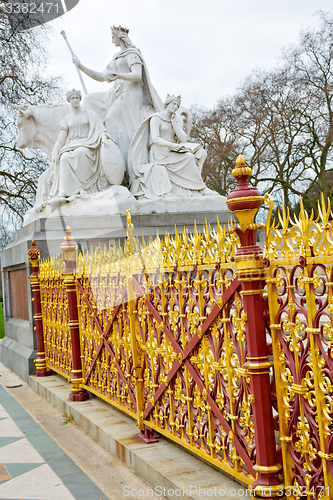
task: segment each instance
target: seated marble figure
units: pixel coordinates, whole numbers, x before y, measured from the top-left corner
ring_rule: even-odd
[[[132,141],[129,152],[129,161],[134,173],[134,178],[130,187],[132,194],[138,198],[158,198],[171,197],[216,196],[216,193],[207,188],[202,179],[201,173],[207,154],[205,150],[198,144],[188,142],[190,131],[189,125],[184,131],[184,115],[190,115],[190,111],[185,108],[180,109],[181,97],[168,95],[165,104],[165,110],[149,117],[141,124]]]
[[[52,152],[52,160],[54,167],[54,176],[50,194],[50,198],[67,198],[77,195],[93,193],[107,188],[110,184],[114,184],[114,173],[108,171],[107,155],[103,155],[103,151],[111,140],[102,123],[95,112],[81,108],[81,92],[74,89],[67,93],[66,97],[72,108],[72,112],[62,119],[59,125],[60,132]],[[117,184],[122,182],[123,176],[123,165],[120,165],[120,170],[117,174]]]

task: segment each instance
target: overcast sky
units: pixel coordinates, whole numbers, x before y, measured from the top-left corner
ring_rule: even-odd
[[[63,74],[68,88],[80,88],[79,80],[68,49],[59,31],[64,29],[74,51],[84,64],[92,69],[103,71],[117,49],[111,42],[110,25],[121,25],[130,29],[130,37],[135,45],[140,49],[147,64],[153,84],[162,99],[169,93],[182,94],[182,103],[186,106],[194,104],[210,107],[220,98],[235,91],[239,83],[255,68],[269,69],[277,63],[283,47],[297,42],[300,29],[318,24],[317,10],[323,10],[333,15],[332,0],[121,0],[80,0],[79,4],[71,11],[52,23],[57,32],[51,47],[51,66],[53,74]],[[83,75],[89,93],[108,88],[108,84],[97,82]]]

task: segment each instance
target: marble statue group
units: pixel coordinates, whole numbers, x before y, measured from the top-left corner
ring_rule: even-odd
[[[112,26],[112,42],[120,49],[114,56],[103,72],[92,70],[83,65],[77,56],[73,56],[73,63],[86,75],[98,81],[110,83],[110,89],[105,92],[91,93],[81,97],[81,92],[74,89],[66,94],[68,105],[56,105],[17,107],[19,112],[17,146],[22,147],[38,147],[48,154],[52,163],[39,180],[34,212],[42,211],[48,204],[54,209],[79,197],[106,190],[112,186],[119,186],[123,183],[125,174],[129,191],[138,200],[148,200],[213,196],[218,195],[205,186],[201,174],[207,153],[200,145],[189,141],[191,129],[191,112],[181,105],[181,96],[168,95],[163,103],[151,82],[146,64],[139,49],[134,46],[129,37],[129,31],[121,26]]]

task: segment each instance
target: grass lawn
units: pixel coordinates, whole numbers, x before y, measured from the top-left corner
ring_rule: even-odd
[[[4,321],[4,312],[2,303],[0,303],[0,339],[2,339],[3,338],[5,334]]]

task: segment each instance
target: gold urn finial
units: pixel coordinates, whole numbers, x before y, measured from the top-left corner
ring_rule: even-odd
[[[234,178],[243,177],[248,177],[252,175],[252,169],[248,166],[246,164],[246,160],[244,156],[240,154],[237,158],[236,162],[236,166],[232,171],[232,175]]]
[[[241,154],[237,157],[236,164],[237,166],[242,165],[246,165],[246,161],[245,157]]]
[[[61,250],[64,255],[64,258],[66,262],[66,271],[64,272],[72,272],[73,270],[74,263],[75,259],[75,255],[77,246],[71,233],[71,229],[68,225],[66,228],[66,234],[62,243],[60,247]]]
[[[250,167],[246,165],[246,161],[243,155],[239,155],[236,161],[236,165],[232,172],[232,175],[237,181],[238,186],[230,192],[226,202],[230,211],[234,213],[239,218],[240,229],[242,233],[246,232],[254,222],[255,215],[263,204],[263,198],[257,188],[248,184],[248,179],[251,175],[252,171]]]
[[[32,268],[38,267],[39,263],[40,255],[40,251],[37,247],[34,239],[32,242],[31,247],[28,252],[28,257]]]
[[[74,239],[71,233],[71,228],[72,227],[68,226],[66,228],[66,235],[64,239],[66,241],[72,240]]]

